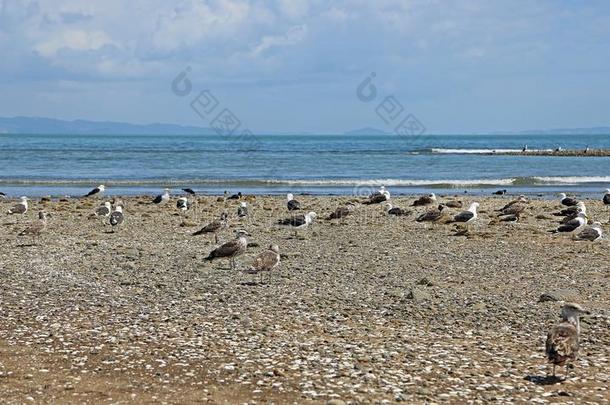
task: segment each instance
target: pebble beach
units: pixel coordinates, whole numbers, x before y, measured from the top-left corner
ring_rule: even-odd
[[[278,219],[289,217],[283,197],[248,196],[249,215],[242,219],[235,215],[239,201],[225,201],[214,196],[198,197],[187,214],[177,212],[174,198],[164,207],[150,205],[151,197],[123,197],[125,222],[116,232],[91,214],[101,199],[34,200],[25,216],[5,215],[13,201],[0,201],[0,396],[4,403],[363,403],[526,403],[608,403],[610,399],[610,241],[576,242],[567,235],[550,234],[559,219],[549,214],[562,208],[556,200],[531,200],[519,223],[509,224],[496,221],[494,211],[515,197],[440,196],[440,202],[450,199],[480,203],[479,219],[466,235],[456,236],[453,224],[418,223],[413,219],[430,207],[410,207],[415,198],[392,198],[393,205],[414,211],[406,217],[388,217],[379,205],[357,205],[352,214],[338,221],[324,219],[337,207],[358,199],[347,196],[297,196],[303,210],[319,214],[312,226],[297,232],[277,226]],[[544,344],[547,330],[559,320],[560,301],[579,302],[593,313],[582,320],[580,356],[565,381],[548,380]],[[212,235],[190,235],[225,211],[229,212],[229,227],[219,234],[220,244],[233,238],[237,228],[249,232],[247,253],[237,258],[238,270],[230,270],[228,260],[203,261],[215,245]],[[260,282],[259,277],[240,272],[270,243],[278,244],[282,263]],[[46,231],[39,240],[16,237],[42,210],[51,214]],[[600,222],[608,234],[610,209],[599,200],[586,200],[589,218]]]

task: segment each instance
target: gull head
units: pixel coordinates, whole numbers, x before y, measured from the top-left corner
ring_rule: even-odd
[[[576,303],[566,302],[562,305],[561,312],[562,319],[567,320],[571,318],[576,319],[583,315],[590,315],[591,313],[580,305]]]
[[[567,197],[566,193],[559,193],[559,197],[562,199],[565,199]]]
[[[610,188],[609,188],[605,190],[606,194],[610,194]]]
[[[288,193],[286,196],[287,201],[290,201],[294,199],[294,197],[292,193]]]
[[[432,200],[436,200],[436,196],[435,193],[431,193],[428,195]]]
[[[20,196],[20,201],[23,203],[28,201],[29,200],[26,196],[22,196],[21,198]]]
[[[122,205],[117,205],[115,208],[115,212],[119,212],[121,213],[123,212],[123,208]]]
[[[477,202],[473,202],[470,206],[469,211],[475,210],[478,209],[478,208],[480,204]]]
[[[383,207],[386,212],[389,212],[393,207],[394,206],[390,203],[388,202],[383,204]]]
[[[251,236],[250,235],[246,230],[242,229],[237,229],[235,232],[236,236],[239,238],[247,236]]]
[[[247,207],[247,203],[244,201],[240,203],[240,206],[243,207]]]
[[[98,188],[101,192],[105,191],[105,185],[102,184],[98,186]]]
[[[277,254],[279,254],[279,246],[276,244],[270,244],[268,248],[270,250],[276,253]]]
[[[312,222],[317,216],[317,214],[315,212],[311,211],[312,212],[308,212],[307,216],[309,217]]]
[[[106,203],[105,201],[103,205],[105,205],[103,206],[110,210],[111,208],[111,203],[109,201],[106,201]]]

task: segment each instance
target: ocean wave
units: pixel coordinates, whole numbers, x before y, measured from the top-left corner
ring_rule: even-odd
[[[522,152],[522,149],[464,149],[450,149],[436,148],[432,148],[427,151],[433,154],[494,154],[513,153],[517,153]],[[529,152],[552,152],[552,149],[528,149]]]
[[[191,186],[219,186],[268,187],[327,187],[331,188],[358,187],[377,187],[383,185],[389,187],[419,187],[442,188],[480,188],[498,186],[534,186],[557,185],[600,184],[610,184],[610,176],[533,176],[531,177],[524,177],[485,179],[360,179],[252,179],[234,178],[226,179],[204,178],[186,178],[182,179],[172,178],[137,179],[17,179],[5,178],[0,180],[0,185],[9,186],[15,186],[88,187],[102,183],[109,187],[182,187],[186,185]]]

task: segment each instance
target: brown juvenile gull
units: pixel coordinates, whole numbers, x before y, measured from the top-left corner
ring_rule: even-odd
[[[567,197],[565,193],[560,193],[559,195],[561,204],[567,206],[573,206],[577,205],[578,201],[577,200],[573,198]]]
[[[418,206],[429,205],[434,203],[438,200],[437,199],[434,193],[431,193],[427,196],[423,196],[419,198],[412,203],[412,206]]]
[[[584,228],[577,234],[572,237],[576,240],[587,241],[596,241],[601,239],[603,233],[600,222],[594,222],[592,225]]]
[[[335,211],[330,214],[327,218],[327,220],[340,219],[344,218],[353,212],[355,205],[349,202],[346,206],[342,206],[335,209]]]
[[[580,305],[573,303],[565,303],[561,310],[561,322],[553,327],[548,333],[545,346],[548,362],[553,365],[552,374],[555,378],[555,370],[556,366],[566,366],[564,378],[568,376],[568,365],[576,360],[578,354],[579,346],[580,324],[579,319],[581,315],[589,314],[589,311],[584,310]]]
[[[407,216],[409,215],[413,212],[409,210],[405,210],[399,207],[393,207],[391,203],[387,203],[385,204],[384,205],[384,209],[387,215],[402,216]]]
[[[463,205],[462,201],[456,200],[450,200],[443,204],[447,207],[454,208],[462,208],[463,206]]]
[[[498,217],[502,216],[511,215],[520,215],[527,207],[525,204],[521,203],[515,203],[499,211],[497,215]]]
[[[500,221],[502,222],[515,223],[519,221],[520,220],[520,216],[521,212],[513,214],[505,215],[500,216]]]
[[[297,234],[297,230],[305,228],[313,222],[317,215],[315,212],[311,211],[306,214],[302,214],[294,215],[288,218],[278,220],[279,225],[292,227],[295,232],[295,237]]]
[[[579,213],[575,218],[561,225],[555,230],[549,232],[556,233],[558,232],[563,233],[570,233],[580,229],[587,223],[587,218],[585,213]]]
[[[29,236],[35,239],[39,238],[46,229],[47,225],[47,214],[42,211],[39,212],[39,217],[38,221],[32,224],[21,232],[20,232],[18,236]]]
[[[20,202],[18,203],[8,210],[8,214],[25,214],[28,210],[28,198],[24,196],[20,197]]]
[[[114,233],[114,228],[116,227],[117,229],[123,224],[124,220],[123,208],[122,205],[119,205],[115,206],[114,211],[110,214],[109,222],[112,227]]]
[[[260,281],[262,284],[263,278],[263,272],[269,272],[275,268],[280,264],[280,259],[279,248],[276,244],[271,244],[268,249],[263,252],[256,257],[251,267],[244,270],[245,273],[250,274],[260,274]]]
[[[169,188],[164,188],[164,193],[156,196],[152,201],[153,204],[160,205],[165,205],[169,200],[170,199]]]
[[[191,235],[196,236],[209,233],[214,233],[215,243],[218,243],[218,232],[227,226],[227,220],[228,216],[226,212],[223,212],[220,217],[220,219],[215,220],[206,225],[202,228]]]
[[[606,189],[605,193],[602,200],[605,205],[610,205],[610,189]]]
[[[292,193],[288,193],[286,197],[288,211],[300,210],[300,202],[294,199],[294,197]]]
[[[447,216],[445,209],[446,208],[443,204],[439,204],[438,206],[427,211],[419,216],[416,220],[418,222],[437,222],[444,218],[448,217]]]
[[[84,194],[83,198],[90,197],[100,197],[104,194],[105,190],[105,186],[104,185],[100,185],[90,190],[85,196]]]
[[[245,253],[247,246],[247,240],[245,236],[248,236],[248,233],[244,230],[236,230],[236,239],[230,241],[225,243],[219,247],[211,251],[207,257],[203,260],[212,261],[218,258],[230,258],[231,269],[235,269],[236,265],[235,258]]]
[[[508,203],[503,207],[500,209],[496,211],[501,212],[505,210],[516,204],[526,204],[528,203],[528,199],[524,196],[526,195],[519,195],[517,199],[513,200]]]

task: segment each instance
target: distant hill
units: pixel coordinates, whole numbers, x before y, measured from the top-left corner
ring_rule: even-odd
[[[210,128],[157,123],[144,125],[106,121],[94,121],[80,120],[70,121],[46,118],[34,117],[14,117],[8,118],[0,117],[0,133],[27,134],[63,134],[106,135],[137,135],[141,134],[158,135],[206,135],[215,134],[214,130]]]
[[[366,127],[364,128],[358,129],[345,132],[344,131],[344,135],[388,135],[388,133],[382,130],[370,127]]]

